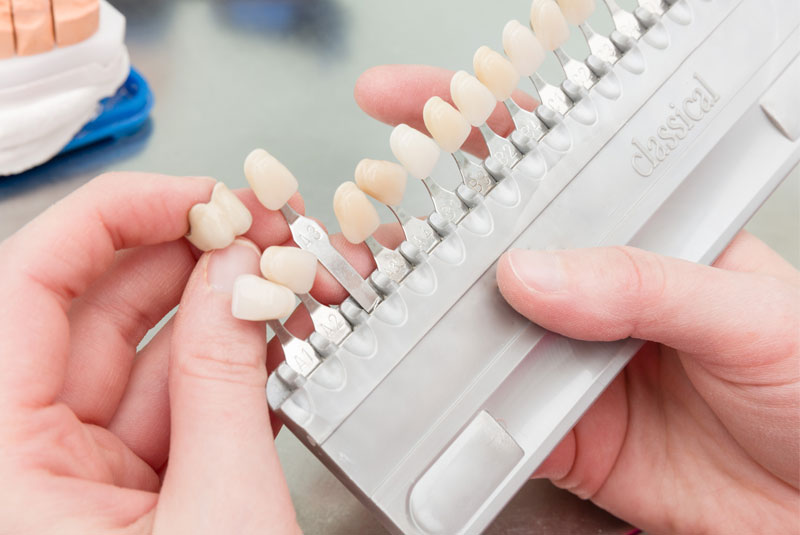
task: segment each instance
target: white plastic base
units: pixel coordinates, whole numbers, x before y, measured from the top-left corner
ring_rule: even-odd
[[[57,154],[85,124],[94,118],[99,110],[99,101],[114,94],[127,78],[130,68],[128,53],[124,44],[125,28],[125,17],[104,0],[101,0],[99,29],[92,37],[76,45],[56,48],[49,52],[33,56],[11,58],[0,62],[0,176],[19,173],[45,162]]]

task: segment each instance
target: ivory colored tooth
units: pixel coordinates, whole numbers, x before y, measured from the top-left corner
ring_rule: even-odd
[[[311,290],[316,275],[317,259],[315,255],[307,251],[294,247],[271,246],[266,249],[261,257],[260,266],[262,274],[268,280],[285,286],[297,294],[306,294]]]
[[[544,62],[546,53],[541,43],[531,29],[516,20],[511,20],[505,26],[503,32],[503,46],[505,52],[519,73],[520,75],[528,77],[537,71]]]
[[[353,182],[343,182],[335,192],[333,204],[335,214],[343,234],[346,239],[354,244],[362,243],[365,239],[375,232],[380,223],[379,217],[376,210],[367,197]]]
[[[210,202],[193,206],[189,212],[190,231],[186,238],[198,248],[204,251],[215,249],[221,249],[231,244],[237,236],[245,233],[249,228],[252,222],[252,216],[244,205],[227,187],[224,183],[217,183],[213,189]]]
[[[510,98],[519,83],[520,75],[510,61],[497,52],[486,46],[482,46],[476,52],[473,58],[473,67],[477,77],[493,94],[498,101],[504,101]]]
[[[212,191],[211,204],[216,204],[227,217],[231,225],[231,229],[235,235],[241,235],[247,232],[252,224],[252,214],[233,192],[223,183],[217,183]]]
[[[423,111],[424,123],[434,139],[444,151],[451,153],[458,151],[471,133],[471,125],[459,111],[439,97],[435,96],[426,101]]]
[[[534,0],[531,9],[531,24],[534,31],[545,48],[552,51],[561,46],[566,42],[569,36],[569,29],[566,21],[559,7],[554,0]]]
[[[50,0],[14,0],[11,3],[17,55],[24,56],[46,52],[52,49],[54,45],[53,25]]]
[[[185,237],[200,250],[205,251],[225,248],[235,240],[236,236],[228,219],[216,206],[209,204],[199,204],[192,207],[189,212],[190,233]]]
[[[58,46],[67,46],[83,41],[95,33],[99,24],[99,0],[52,0],[52,11],[55,30],[55,38]]]
[[[595,7],[595,0],[557,0],[564,16],[571,24],[579,25],[586,21],[594,11]]]
[[[399,124],[392,132],[390,139],[390,147],[395,157],[411,175],[421,180],[429,176],[433,170],[440,156],[441,150],[433,140],[417,130],[405,124]]]
[[[476,126],[484,124],[495,109],[496,99],[492,92],[475,77],[464,71],[460,71],[455,73],[451,80],[450,90],[452,100],[470,124]]]
[[[265,150],[261,149],[256,149],[249,154],[244,163],[244,172],[251,188],[262,205],[271,210],[277,210],[286,204],[298,188],[298,182],[292,173],[279,161]]]
[[[15,55],[14,29],[12,24],[11,11],[11,5],[10,0],[0,0],[0,60]]]
[[[296,304],[295,294],[287,287],[266,280],[256,275],[250,274],[239,275],[234,283],[231,309],[234,317],[245,320],[256,321],[276,320],[289,316],[294,311]]]
[[[402,201],[406,187],[407,173],[403,166],[394,162],[368,159],[362,159],[355,169],[355,182],[361,190],[378,201],[390,206],[396,206]]]

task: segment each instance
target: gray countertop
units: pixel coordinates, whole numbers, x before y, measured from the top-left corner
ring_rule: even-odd
[[[390,158],[388,139],[390,129],[361,113],[351,96],[355,80],[368,67],[383,63],[421,63],[469,69],[473,50],[485,43],[499,48],[500,29],[509,18],[526,19],[530,0],[511,0],[501,3],[459,0],[385,2],[357,0],[235,1],[211,0],[111,0],[128,18],[128,43],[133,64],[147,77],[157,98],[151,120],[137,135],[115,142],[98,145],[58,159],[21,176],[0,179],[0,240],[6,238],[45,208],[100,173],[111,169],[146,171],[186,175],[211,175],[233,187],[246,186],[241,168],[244,155],[259,145],[276,154],[299,178],[308,213],[336,229],[330,200],[337,184],[351,178],[354,165],[363,157]],[[380,526],[332,475],[286,430],[278,438],[278,446],[302,528],[308,534],[357,534],[385,533]],[[624,533],[628,525],[589,504],[540,480],[528,483],[489,529],[489,533]],[[798,212],[800,174],[796,170],[747,227],[795,264],[800,264],[800,222]],[[410,190],[409,211],[423,212],[426,207],[423,188]],[[581,43],[575,39],[568,45],[580,52]],[[602,31],[605,21],[598,20],[594,25]]]

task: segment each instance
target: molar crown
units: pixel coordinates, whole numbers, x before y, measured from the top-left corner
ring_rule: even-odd
[[[365,194],[359,189],[355,183],[347,181],[340,185],[335,192],[333,204],[335,215],[341,227],[342,233],[347,240],[354,244],[362,243],[378,228],[380,221],[377,212]]]
[[[520,75],[528,77],[537,71],[544,62],[546,53],[541,43],[531,29],[516,20],[511,20],[505,26],[503,32],[503,45],[505,53],[509,58]]]
[[[569,28],[563,14],[554,0],[534,0],[531,9],[531,24],[534,31],[546,49],[552,51],[561,46],[566,42],[569,36]]]
[[[441,150],[433,140],[417,130],[405,124],[401,124],[394,128],[390,137],[390,147],[395,157],[406,169],[411,175],[420,180],[430,176],[441,154]]]
[[[496,99],[490,90],[475,77],[464,71],[458,71],[452,76],[450,87],[451,97],[456,106],[472,126],[479,126],[485,123],[496,107]]]
[[[246,274],[238,277],[234,284],[231,309],[234,317],[245,320],[254,321],[263,321],[276,320],[288,316],[294,311],[296,303],[295,295],[290,289],[252,274]]]
[[[298,182],[294,176],[280,161],[263,149],[256,149],[247,156],[244,165],[244,172],[248,182],[260,203],[270,210],[277,210],[285,205],[298,189]]]
[[[434,139],[444,151],[451,153],[458,151],[468,137],[471,131],[471,125],[459,111],[439,97],[435,96],[426,101],[423,111],[424,123]]]
[[[504,101],[510,98],[519,83],[520,75],[512,63],[507,59],[497,52],[486,46],[482,46],[475,53],[473,59],[473,67],[479,81],[487,87],[498,101]]]
[[[260,265],[262,275],[268,280],[287,287],[297,294],[306,294],[311,290],[316,276],[317,260],[312,253],[295,247],[271,246],[266,249],[262,255]]]
[[[213,188],[210,202],[195,205],[190,210],[188,215],[190,230],[186,237],[194,245],[199,249],[205,251],[224,248],[231,244],[237,236],[246,233],[252,224],[252,216],[249,211],[234,193],[230,191],[224,183],[219,182]]]
[[[359,162],[355,170],[355,181],[359,188],[364,192],[379,201],[389,206],[398,206],[404,197],[407,178],[407,172],[403,166],[394,162],[378,160],[364,159]]]

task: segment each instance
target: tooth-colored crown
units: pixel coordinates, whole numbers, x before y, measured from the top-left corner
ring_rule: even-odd
[[[394,162],[378,160],[364,159],[359,162],[355,170],[355,181],[359,188],[364,192],[379,201],[390,206],[396,206],[402,201],[406,187],[407,173],[403,166]]]
[[[595,0],[557,0],[565,18],[572,24],[579,25],[586,21],[594,11],[595,7]]]
[[[344,236],[350,242],[356,244],[361,243],[377,229],[380,223],[379,217],[374,207],[365,194],[352,182],[343,182],[335,192],[333,203],[334,212]]]
[[[278,284],[263,279],[254,274],[245,274],[238,277],[234,283],[231,308],[233,316],[240,319],[254,321],[263,321],[280,319],[291,315],[296,305],[296,299],[294,294],[290,289]]]
[[[561,46],[566,42],[569,36],[569,28],[563,14],[554,0],[534,0],[531,9],[531,24],[534,31],[545,48],[552,51]]]
[[[544,62],[546,53],[541,43],[534,33],[526,26],[515,20],[511,20],[505,26],[503,32],[503,46],[505,52],[521,76],[530,76],[537,71]]]
[[[199,204],[192,207],[189,212],[190,232],[186,235],[187,239],[199,249],[205,251],[224,248],[231,244],[237,236],[246,233],[252,223],[252,215],[242,202],[227,187],[224,183],[218,182],[213,189],[209,203]]]
[[[401,124],[394,128],[390,137],[390,147],[395,157],[406,169],[413,176],[421,180],[429,176],[433,170],[441,154],[441,150],[433,140],[417,130],[405,124]]]
[[[268,280],[285,286],[297,294],[306,294],[311,290],[316,275],[317,259],[315,255],[307,251],[294,247],[271,246],[266,249],[261,257],[260,266],[262,274]]]
[[[438,96],[434,96],[427,101],[423,110],[424,123],[434,139],[444,151],[451,153],[458,151],[468,137],[471,131],[471,126],[460,112]]]
[[[464,71],[460,71],[455,73],[451,80],[450,88],[452,100],[470,124],[477,126],[484,124],[495,109],[496,100],[492,92],[475,77]]]
[[[476,52],[473,58],[473,67],[477,77],[493,94],[498,101],[503,101],[511,97],[519,82],[520,76],[513,64],[507,59],[497,52],[486,46],[482,46]]]
[[[265,150],[261,149],[256,149],[249,154],[244,163],[244,173],[251,187],[261,204],[271,210],[277,210],[286,204],[298,188],[298,182],[292,173],[279,161]]]

